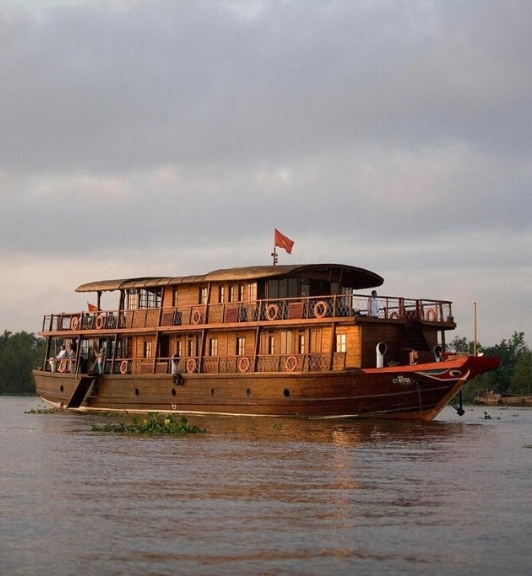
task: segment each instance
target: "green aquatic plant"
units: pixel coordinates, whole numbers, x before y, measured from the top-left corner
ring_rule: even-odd
[[[51,407],[49,408],[32,409],[28,411],[25,411],[26,414],[54,414],[58,412],[61,412],[61,409]]]
[[[92,425],[92,431],[101,432],[112,432],[138,434],[182,435],[189,434],[205,433],[205,430],[193,425],[184,417],[177,417],[171,414],[162,414],[156,413],[148,413],[147,418],[142,418],[137,416],[133,417],[131,423],[122,422],[114,423],[107,423],[102,426],[95,424]]]

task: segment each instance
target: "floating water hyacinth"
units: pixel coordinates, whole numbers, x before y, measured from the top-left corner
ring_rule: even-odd
[[[130,425],[124,422],[114,423],[107,423],[101,426],[94,424],[92,426],[92,431],[101,432],[113,432],[139,434],[147,434],[178,435],[205,433],[205,430],[193,425],[184,417],[176,417],[173,415],[161,415],[158,413],[149,413],[147,418],[133,417]]]

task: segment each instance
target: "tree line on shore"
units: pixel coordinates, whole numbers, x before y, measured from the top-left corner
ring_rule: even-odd
[[[0,395],[22,395],[35,394],[35,384],[33,379],[32,370],[42,364],[45,352],[45,340],[33,334],[22,331],[14,334],[6,330],[0,337]]]
[[[487,389],[498,393],[520,395],[532,395],[532,350],[527,346],[524,332],[514,332],[509,339],[504,339],[497,345],[485,347],[477,343],[476,348],[477,354],[482,353],[486,356],[492,356],[501,358],[501,365],[497,370],[484,373],[467,383],[462,391],[464,402],[471,404],[477,390]],[[460,353],[473,354],[474,350],[474,342],[460,337],[455,337],[447,346],[448,351]]]
[[[475,392],[480,389],[489,389],[500,393],[513,394],[532,395],[532,350],[527,346],[524,333],[514,332],[509,339],[504,339],[495,346],[484,347],[480,344],[476,344],[476,351],[488,356],[496,356],[501,358],[501,365],[499,369],[481,375],[468,383],[463,390],[463,398],[466,403],[472,402]],[[0,337],[0,395],[16,395],[35,394],[35,386],[32,373],[33,369],[42,365],[45,352],[45,340],[33,334],[25,332],[12,333],[6,330]],[[457,336],[446,346],[449,352],[472,354],[474,350],[474,342]]]

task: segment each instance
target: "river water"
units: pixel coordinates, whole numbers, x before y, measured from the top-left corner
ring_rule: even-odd
[[[45,407],[37,398],[0,398],[0,573],[14,575],[140,574],[299,575],[347,574],[472,575],[531,574],[532,560],[532,410],[487,408],[490,419],[484,419],[484,408],[468,408],[462,419],[449,407],[432,423],[411,423],[376,421],[346,422],[259,418],[190,418],[191,422],[207,429],[206,434],[177,437],[132,436],[91,431],[91,424],[113,420],[92,415],[27,413]]]

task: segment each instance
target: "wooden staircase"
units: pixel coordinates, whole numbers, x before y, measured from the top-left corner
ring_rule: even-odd
[[[417,324],[412,323],[408,323],[404,326],[406,333],[411,348],[418,351],[430,351],[431,349],[422,331],[421,327]]]
[[[82,375],[66,407],[67,408],[79,408],[86,397],[89,390],[92,385],[96,382],[97,376]]]

